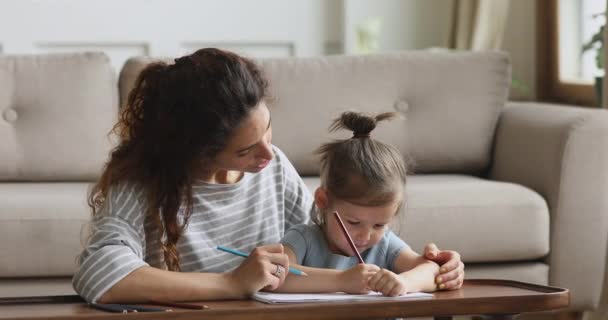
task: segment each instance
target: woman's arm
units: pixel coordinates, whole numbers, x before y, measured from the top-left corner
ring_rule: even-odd
[[[98,302],[103,303],[127,303],[144,302],[152,300],[169,301],[194,301],[220,299],[240,299],[244,298],[243,293],[237,288],[233,286],[228,273],[217,274],[211,273],[186,273],[167,271],[148,266],[144,266],[134,271],[122,279],[102,295]]]
[[[285,275],[277,276],[273,274],[278,264],[288,267],[289,263],[283,252],[283,245],[270,245],[256,248],[252,252],[238,268],[231,272],[225,273],[187,273],[168,271],[146,266],[137,269],[123,278],[102,295],[98,302],[109,303],[145,302],[150,300],[173,301],[191,301],[235,299],[244,299],[263,288],[275,289],[284,282]]]

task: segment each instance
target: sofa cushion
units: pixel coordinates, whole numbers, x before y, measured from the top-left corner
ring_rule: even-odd
[[[405,116],[405,120],[384,124],[373,133],[384,141],[396,145],[403,153],[416,160],[416,172],[442,172],[479,173],[487,168],[490,158],[492,142],[499,113],[505,104],[510,84],[510,67],[508,55],[496,52],[434,53],[413,51],[400,53],[363,56],[333,56],[309,58],[278,58],[258,60],[270,79],[272,97],[273,142],[286,153],[300,174],[315,175],[319,172],[318,162],[312,152],[328,139],[327,129],[333,119],[346,110],[373,112],[399,111]],[[143,67],[158,58],[141,57],[128,60],[121,72],[120,81],[121,103],[125,102],[136,78]],[[348,133],[338,133],[333,137],[348,138]]]
[[[87,204],[87,195],[88,183],[0,183],[0,251],[0,278],[9,277],[20,277],[71,276],[75,270],[77,257],[83,249],[81,231],[90,218],[90,210]]]
[[[549,265],[542,262],[516,262],[512,263],[503,263],[497,264],[493,263],[485,264],[466,264],[465,279],[497,279],[512,280],[542,285],[549,285]]]
[[[51,296],[72,295],[76,295],[76,291],[72,288],[71,277],[55,277],[51,278],[22,278],[0,279],[0,298],[11,297],[34,297]],[[47,313],[45,316],[49,316]]]
[[[409,177],[407,188],[408,206],[394,221],[392,228],[416,250],[421,251],[424,244],[435,241],[441,248],[458,250],[466,263],[528,260],[541,258],[548,253],[548,241],[549,219],[546,203],[534,192],[518,185],[484,180],[475,177],[455,175],[420,175]],[[0,188],[0,212],[0,245],[0,277],[22,277],[71,276],[76,265],[76,257],[82,251],[83,227],[90,219],[90,210],[86,203],[88,183],[1,183]],[[318,186],[319,178],[304,178],[312,192]]]
[[[481,262],[522,261],[544,258],[549,253],[549,212],[545,200],[535,192],[520,185],[487,180],[471,176],[457,175],[415,175],[408,177],[407,188],[407,202],[406,207],[393,222],[392,229],[408,243],[415,251],[421,252],[426,243],[435,242],[440,248],[457,250],[462,256],[463,261],[468,263]],[[304,178],[305,182],[312,191],[319,185],[319,178]]]
[[[84,181],[97,177],[110,149],[110,144],[107,135],[115,121],[118,107],[118,94],[112,69],[108,57],[101,53],[80,53],[76,54],[60,54],[5,56],[0,56],[0,129],[0,180],[19,181]]]

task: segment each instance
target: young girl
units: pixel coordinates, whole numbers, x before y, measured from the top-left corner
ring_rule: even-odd
[[[279,292],[323,292],[342,291],[350,293],[363,293],[372,290],[388,296],[396,296],[411,292],[436,290],[435,278],[439,273],[438,265],[417,254],[387,227],[402,205],[406,178],[406,166],[399,151],[393,147],[371,138],[370,134],[378,122],[394,117],[396,113],[383,113],[374,117],[352,112],[346,112],[332,123],[331,132],[344,127],[354,132],[352,138],[323,145],[318,151],[321,155],[321,185],[315,192],[315,209],[312,217],[313,225],[301,224],[287,231],[282,241],[292,264],[300,264],[309,277],[303,278],[289,275]],[[341,229],[333,211],[339,213],[354,243],[366,263],[360,264]]]

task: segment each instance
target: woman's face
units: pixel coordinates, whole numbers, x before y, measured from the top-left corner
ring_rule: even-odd
[[[274,156],[271,145],[272,133],[270,113],[264,101],[262,101],[258,106],[251,110],[249,115],[234,131],[223,151],[218,154],[214,160],[214,166],[216,170],[226,170],[256,173],[265,168]]]

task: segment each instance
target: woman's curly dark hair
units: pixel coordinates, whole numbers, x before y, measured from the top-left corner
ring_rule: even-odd
[[[233,53],[213,48],[206,48],[176,59],[174,64],[159,62],[148,65],[139,75],[116,124],[112,130],[120,139],[119,145],[112,151],[99,180],[90,192],[88,201],[94,215],[98,213],[106,200],[110,188],[120,183],[132,183],[143,188],[147,207],[146,218],[153,222],[154,229],[159,232],[159,240],[168,270],[179,271],[179,253],[176,247],[192,213],[192,185],[205,169],[205,163],[223,150],[232,132],[267,95],[268,83],[260,69],[251,61]],[[177,215],[182,205],[184,210],[183,224],[178,222]]]

